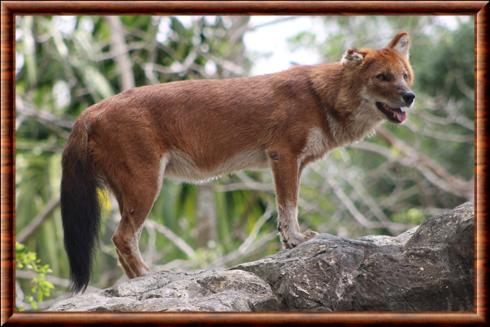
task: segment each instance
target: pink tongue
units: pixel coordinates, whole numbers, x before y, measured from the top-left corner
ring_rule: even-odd
[[[396,118],[400,123],[406,120],[407,117],[407,113],[405,112],[399,111],[395,111],[394,113]]]

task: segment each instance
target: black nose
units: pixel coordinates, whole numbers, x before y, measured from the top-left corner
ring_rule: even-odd
[[[413,102],[415,98],[415,94],[414,93],[409,91],[410,92],[407,92],[402,95],[403,99],[407,105],[408,106],[410,106]]]

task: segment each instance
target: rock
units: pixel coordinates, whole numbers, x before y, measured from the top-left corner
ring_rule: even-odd
[[[160,272],[127,281],[113,287],[86,295],[76,296],[59,302],[49,309],[51,311],[259,311],[272,310],[278,307],[278,302],[267,283],[251,273],[239,270],[203,270],[191,272]]]
[[[241,264],[235,268],[252,272],[268,282],[277,297],[288,310],[334,311],[467,311],[473,309],[474,293],[474,242],[474,210],[472,204],[467,203],[447,213],[427,220],[419,227],[408,231],[396,237],[378,236],[368,236],[357,240],[353,240],[322,234],[290,251],[283,251],[273,256],[249,263]]]
[[[428,219],[421,225],[395,237],[381,236],[368,236],[353,240],[325,234],[321,234],[291,250],[285,250],[260,260],[239,265],[229,270],[204,270],[192,272],[159,272],[125,282],[108,289],[89,294],[77,296],[59,302],[52,307],[51,311],[284,311],[469,311],[474,309],[474,204],[466,203],[444,214]]]

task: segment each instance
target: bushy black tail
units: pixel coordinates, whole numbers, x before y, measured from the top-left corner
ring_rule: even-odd
[[[67,145],[63,153],[62,164],[61,195],[61,210],[64,233],[64,242],[69,261],[73,292],[85,291],[90,279],[92,260],[95,244],[97,240],[100,218],[100,208],[97,195],[98,184],[88,149],[88,136],[83,124],[75,124]]]

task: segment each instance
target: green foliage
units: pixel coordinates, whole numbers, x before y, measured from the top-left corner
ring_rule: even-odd
[[[54,287],[53,284],[46,280],[46,274],[51,273],[52,271],[47,264],[43,264],[41,260],[37,256],[35,252],[29,251],[23,244],[16,242],[16,268],[32,272],[36,275],[31,280],[29,284],[30,288],[25,293],[25,301],[30,305],[32,309],[37,309],[39,304],[46,298],[51,295],[51,291]],[[18,310],[23,311],[23,307],[18,308]]]
[[[415,225],[420,223],[424,217],[423,212],[420,210],[416,208],[411,208],[406,211],[393,214],[392,218],[394,222],[406,223],[413,224]]]

